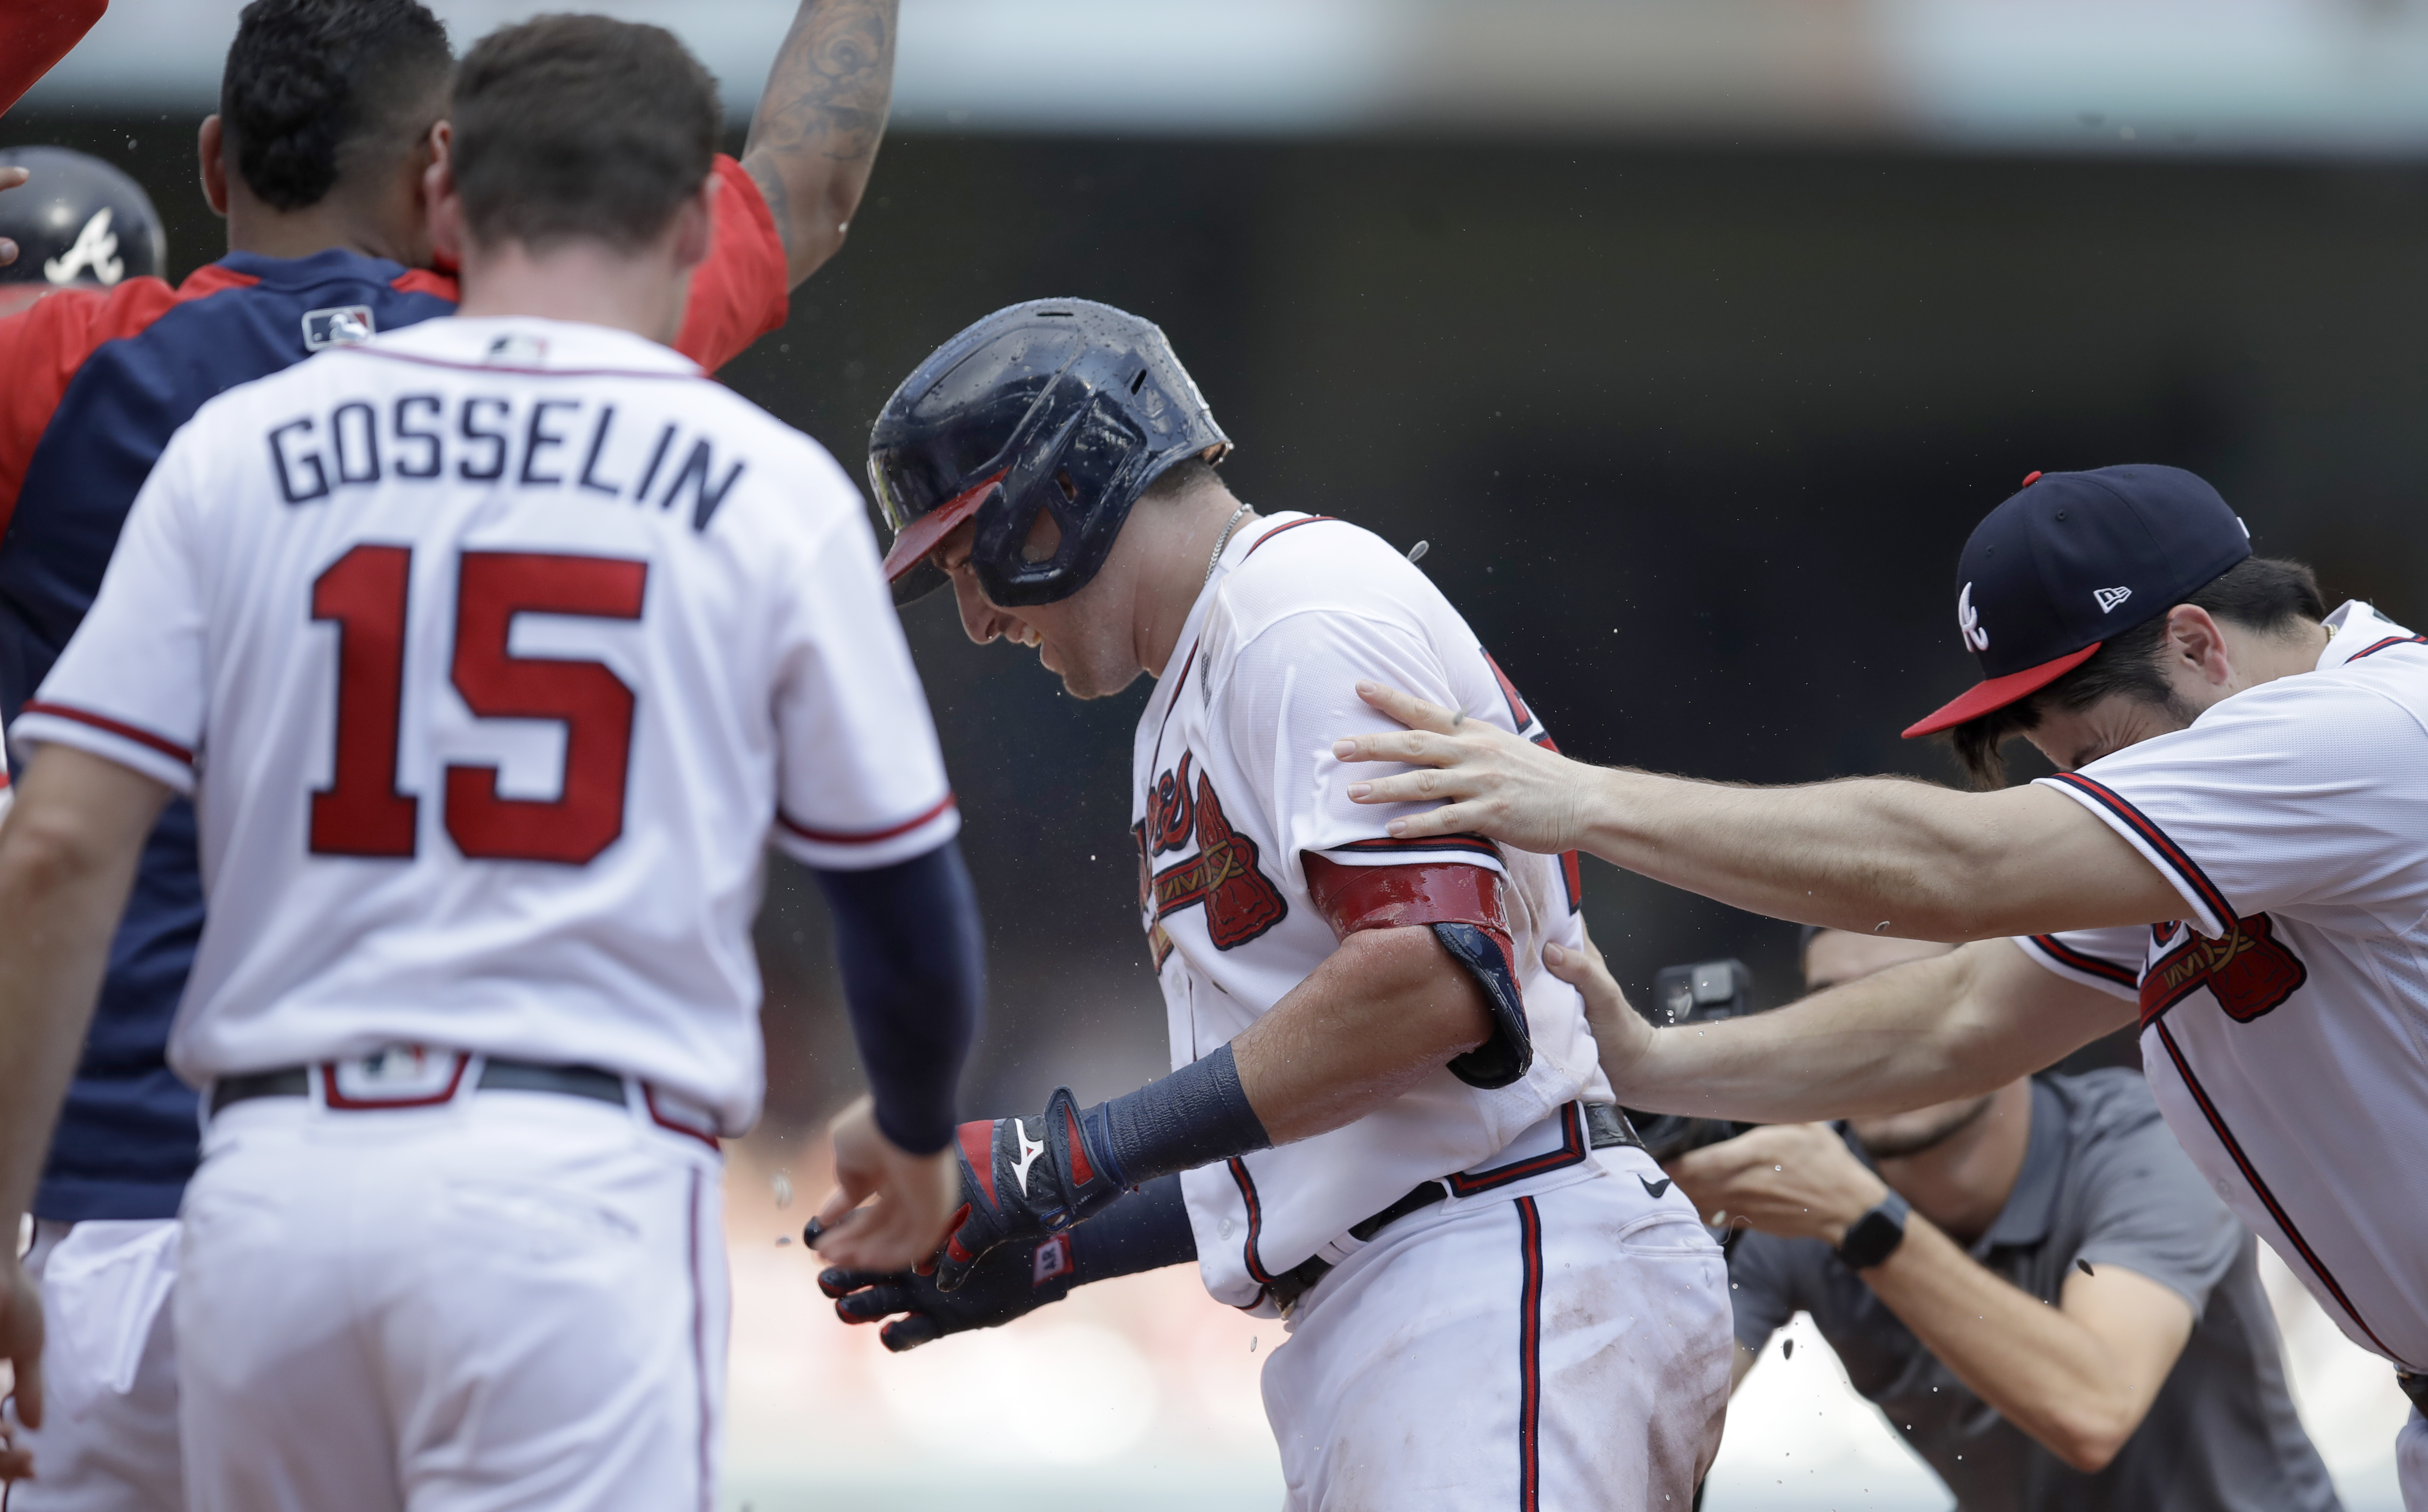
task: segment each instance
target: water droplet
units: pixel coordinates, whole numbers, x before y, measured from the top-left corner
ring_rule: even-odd
[[[1796,1341],[1791,1337],[1782,1344],[1782,1358],[1792,1358]]]
[[[771,1184],[776,1206],[780,1210],[789,1207],[794,1199],[794,1190],[787,1175],[779,1172],[773,1177]]]

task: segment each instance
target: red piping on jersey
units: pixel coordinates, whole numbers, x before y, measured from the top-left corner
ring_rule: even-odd
[[[1453,1195],[1462,1197],[1479,1195],[1523,1179],[1583,1162],[1590,1154],[1578,1102],[1572,1101],[1562,1107],[1563,1144],[1557,1149],[1474,1174],[1454,1173],[1444,1179]]]
[[[83,723],[161,753],[190,766],[195,761],[192,751],[167,739],[107,717],[54,703],[32,701],[24,705],[21,713],[47,715]]]
[[[2346,665],[2394,645],[2420,643],[2428,643],[2428,634],[2385,638],[2356,653],[2347,659]]]
[[[2140,835],[2180,877],[2190,884],[2196,896],[2209,909],[2222,930],[2229,928],[2239,916],[2223,893],[2179,846],[2135,806],[2100,783],[2075,772],[2065,772],[2049,779],[2086,793]]]
[[[796,822],[779,810],[776,817],[779,826],[804,839],[822,844],[863,844],[880,842],[915,830],[927,824],[957,805],[957,796],[949,791],[943,800],[919,815],[892,826],[871,832],[849,832],[818,830]]]
[[[1287,523],[1269,531],[1255,542],[1242,556],[1242,563],[1264,545],[1278,537],[1301,527],[1320,523],[1337,523],[1337,517],[1317,515]]]
[[[1521,1237],[1521,1286],[1519,1352],[1521,1396],[1519,1415],[1519,1474],[1520,1512],[1537,1512],[1540,1503],[1540,1461],[1539,1424],[1542,1398],[1540,1373],[1541,1316],[1545,1275],[1541,1220],[1534,1197],[1516,1199]]]
[[[2073,949],[2063,944],[2053,935],[2029,935],[2030,940],[2059,964],[2075,970],[2103,978],[2127,987],[2138,987],[2139,974]]]
[[[2354,1323],[2388,1359],[2398,1358],[2367,1324],[2338,1282],[2297,1228],[2246,1155],[2190,1067],[2168,1026],[2162,1020],[2155,1023],[2160,1040],[2183,1081],[2222,1144],[2241,1173],[2248,1185],[2313,1271]]]
[[[1517,732],[1521,734],[1533,721],[1532,713],[1516,689],[1512,681],[1491,655],[1479,647],[1479,654],[1483,655],[1508,706]]]
[[[1269,1288],[1275,1279],[1261,1264],[1257,1251],[1261,1227],[1261,1207],[1256,1190],[1241,1158],[1234,1156],[1228,1160],[1227,1164],[1245,1202],[1247,1213],[1246,1234],[1242,1251],[1245,1266],[1252,1279]]]

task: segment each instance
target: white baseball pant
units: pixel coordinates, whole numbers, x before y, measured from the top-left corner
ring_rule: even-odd
[[[1421,1507],[1434,1512],[1565,1512],[1637,1507],[1683,1512],[1717,1450],[1728,1391],[1732,1328],[1724,1258],[1643,1151],[1618,1146],[1572,1172],[1431,1207],[1389,1226],[1302,1298],[1262,1377],[1267,1410],[1281,1448],[1289,1512],[1343,1512]]]
[[[178,1240],[176,1220],[38,1222],[25,1264],[41,1293],[46,1329],[43,1355],[46,1419],[41,1431],[16,1430],[34,1454],[37,1478],[14,1483],[0,1497],[4,1512],[180,1512],[184,1504],[178,1439],[178,1398],[173,1333],[167,1303],[175,1278]]]
[[[2416,1406],[2399,1431],[2396,1447],[2398,1478],[2406,1512],[2428,1512],[2428,1421]]]
[[[440,1107],[341,1112],[291,1096],[238,1102],[213,1117],[183,1211],[184,1245],[175,1310],[189,1506],[203,1512],[714,1512],[728,1318],[718,1157],[705,1141],[653,1126],[642,1110],[544,1092],[466,1090]]]

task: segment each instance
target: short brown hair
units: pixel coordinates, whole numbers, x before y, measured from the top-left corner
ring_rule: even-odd
[[[721,121],[714,80],[677,39],[663,28],[586,15],[549,15],[496,31],[472,47],[455,69],[452,93],[452,169],[470,235],[481,243],[517,242],[535,251],[580,238],[631,250],[657,236],[711,172]]]
[[[2164,611],[2106,640],[2089,659],[2030,696],[1953,727],[1948,733],[1958,760],[1977,789],[1999,789],[2005,782],[2004,745],[2008,740],[2032,731],[2050,709],[2080,711],[2117,692],[2146,705],[2172,706],[2178,699],[2159,666],[2168,616]],[[2252,556],[2179,602],[2202,609],[2217,618],[2263,634],[2289,631],[2302,621],[2321,622],[2328,611],[2311,567],[2298,561]]]

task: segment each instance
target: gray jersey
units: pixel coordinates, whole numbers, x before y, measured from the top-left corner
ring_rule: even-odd
[[[1737,1338],[1755,1351],[1797,1310],[1806,1310],[1845,1364],[1850,1379],[1943,1478],[1966,1512],[2329,1512],[2338,1506],[2328,1474],[2299,1423],[2288,1392],[2275,1322],[2256,1277],[2255,1240],[2223,1206],[2171,1136],[2141,1077],[2125,1069],[2036,1080],[2027,1155],[2008,1203],[1971,1255],[2023,1292],[2054,1304],[2077,1260],[2125,1267],[2177,1292],[2197,1320],[2185,1350],[2141,1426],[2107,1469],[2091,1475],[2073,1471],[1965,1388],[1822,1242],[1747,1233],[1730,1260]]]

